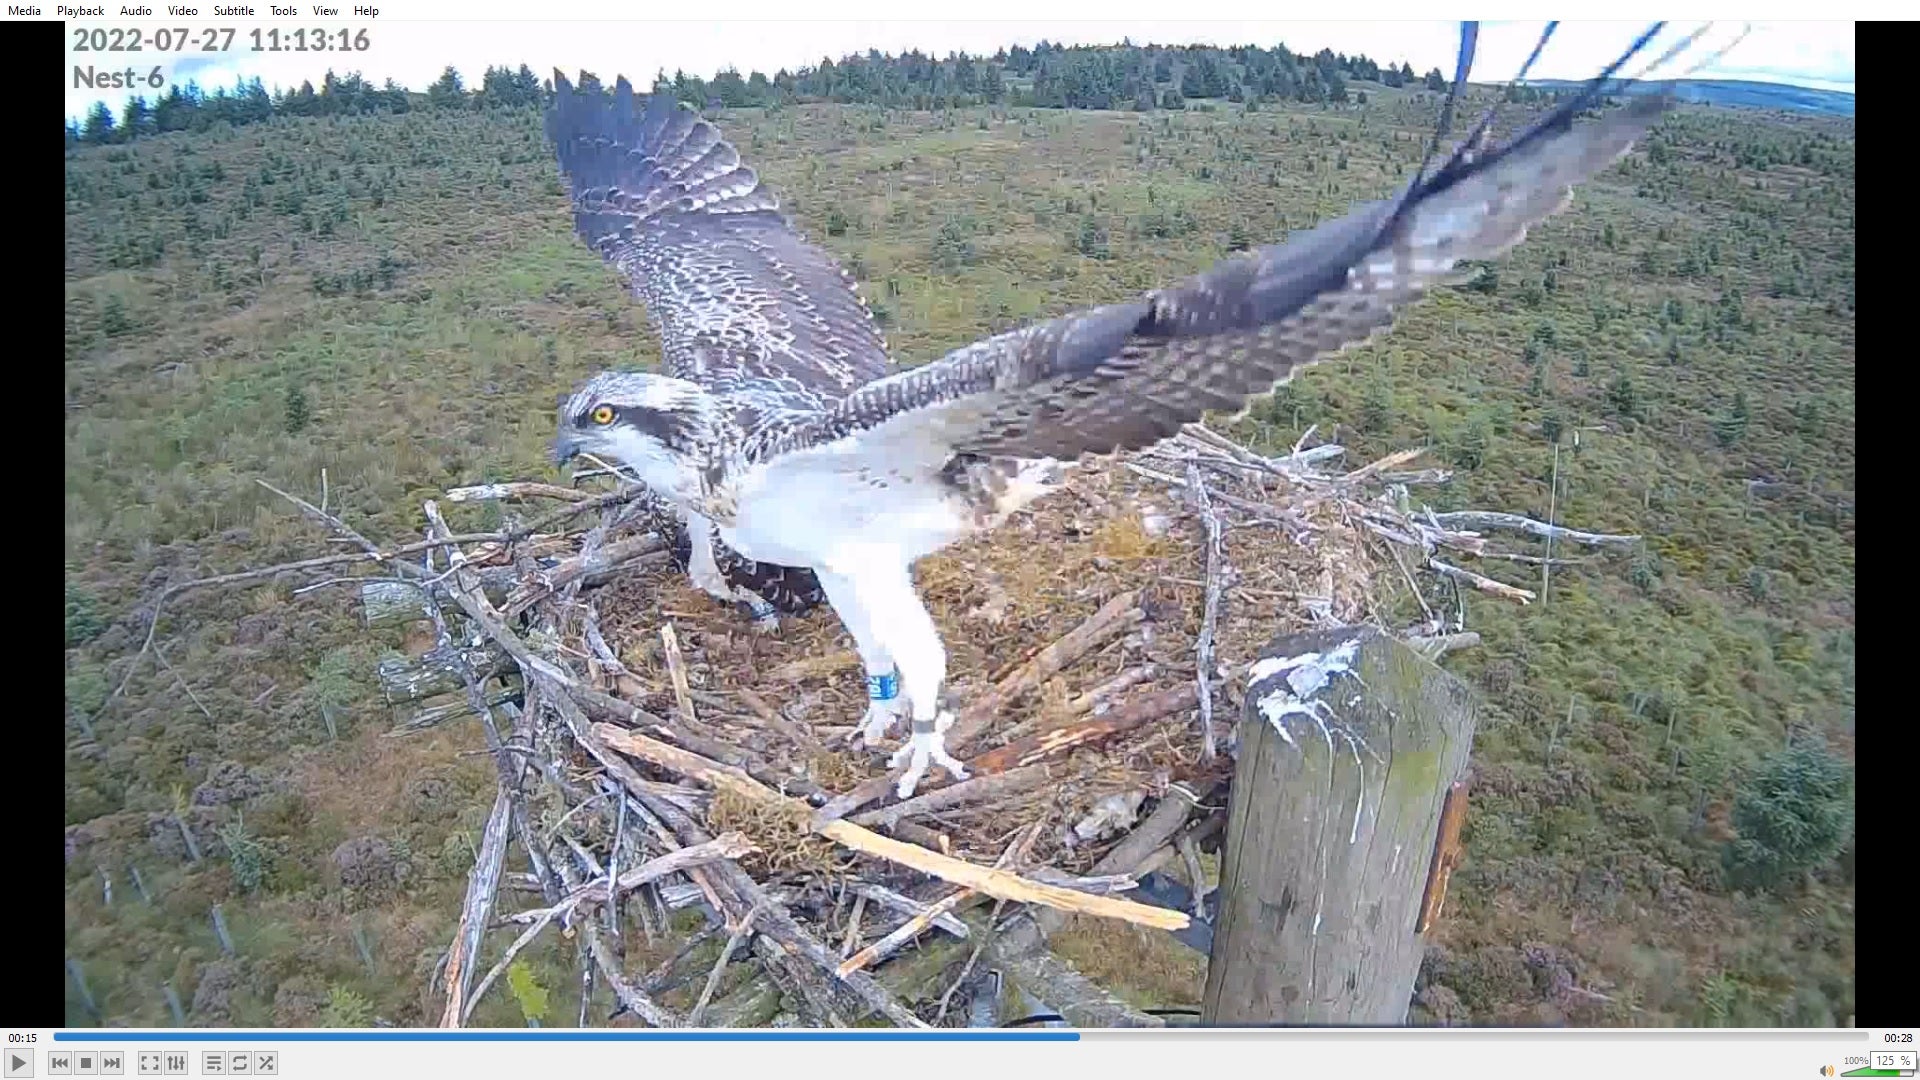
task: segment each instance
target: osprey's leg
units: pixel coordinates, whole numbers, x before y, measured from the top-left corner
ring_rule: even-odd
[[[771,602],[743,587],[736,586],[734,590],[736,599],[745,604],[751,610],[754,620],[753,626],[756,631],[763,634],[769,634],[778,630],[780,623],[778,611]]]
[[[686,525],[690,546],[688,573],[694,585],[724,603],[731,603],[734,599],[731,589],[719,570],[713,546],[714,529],[710,520],[700,515],[689,513],[686,517]]]
[[[729,584],[720,570],[714,549],[715,531],[711,521],[700,515],[689,513],[686,518],[690,547],[688,573],[694,585],[725,604],[744,603],[753,611],[756,629],[767,632],[778,628],[778,615],[772,604],[744,588]]]
[[[908,713],[908,700],[901,692],[901,681],[892,656],[882,644],[851,580],[843,576],[819,570],[816,574],[831,605],[854,640],[865,671],[869,705],[857,733],[866,745],[871,745],[887,735],[897,721]]]
[[[879,641],[883,641],[899,670],[906,697],[911,705],[910,740],[894,754],[889,766],[909,765],[896,787],[900,798],[909,797],[931,764],[938,764],[958,780],[968,776],[964,766],[946,751],[943,734],[955,721],[951,714],[939,708],[939,694],[946,675],[946,655],[934,621],[915,590],[908,567],[896,560],[877,558],[864,562],[854,583],[857,605],[863,610]]]

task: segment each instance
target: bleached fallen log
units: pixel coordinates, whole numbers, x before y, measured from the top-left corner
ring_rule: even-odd
[[[1429,660],[1437,660],[1445,653],[1478,646],[1481,642],[1481,636],[1475,632],[1467,631],[1457,633],[1415,636],[1405,638],[1407,644]]]
[[[472,985],[478,950],[496,898],[512,819],[512,799],[504,782],[498,790],[475,864],[469,875],[466,898],[445,971],[445,1007],[438,1026],[457,1029],[465,1020],[468,988]]]
[[[457,611],[459,607],[444,582],[424,587],[417,584],[388,579],[367,581],[361,588],[360,595],[364,625],[370,629],[429,618],[429,596],[444,611]],[[497,604],[505,598],[515,578],[513,567],[485,567],[474,570],[488,599]]]
[[[449,489],[446,493],[447,500],[454,503],[488,501],[522,498],[550,498],[568,502],[582,502],[594,497],[592,492],[537,482],[504,482]]]
[[[1440,526],[1451,529],[1512,531],[1524,533],[1540,538],[1592,547],[1608,546],[1629,547],[1641,542],[1640,535],[1591,533],[1550,524],[1518,514],[1489,511],[1467,510],[1432,514],[1432,519]]]
[[[378,681],[389,705],[401,705],[461,690],[465,687],[463,671],[470,671],[475,680],[483,683],[508,667],[508,657],[501,647],[489,640],[470,647],[439,646],[415,658],[388,656],[379,661],[377,668]]]
[[[396,724],[385,733],[385,737],[397,738],[420,733],[447,722],[478,714],[472,700],[463,695],[456,699],[419,707],[409,712],[404,705],[397,707]],[[509,673],[510,684],[505,689],[485,695],[484,699],[490,710],[520,699],[523,691],[517,673]]]
[[[1341,456],[1345,453],[1345,448],[1337,444],[1324,444],[1316,447],[1303,449],[1284,456],[1266,459],[1280,469],[1297,469]]]
[[[1440,468],[1403,471],[1385,471],[1375,474],[1375,478],[1384,485],[1415,486],[1440,485],[1451,481],[1453,474],[1451,470]]]
[[[1475,572],[1434,559],[1429,559],[1427,567],[1442,575],[1457,579],[1481,591],[1525,604],[1535,599],[1537,595],[1532,591],[1508,585]]]

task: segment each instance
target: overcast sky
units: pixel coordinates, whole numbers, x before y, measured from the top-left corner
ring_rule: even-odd
[[[352,54],[256,54],[237,48],[211,62],[184,52],[172,58],[165,74],[174,81],[196,80],[207,89],[258,75],[270,88],[320,82],[329,66],[342,75],[356,69],[376,84],[389,77],[420,91],[451,62],[473,86],[486,66],[528,64],[545,79],[555,67],[589,70],[608,80],[623,73],[644,89],[656,71],[681,69],[705,77],[729,65],[742,72],[793,69],[864,50],[987,53],[1018,43],[1109,44],[1128,38],[1137,44],[1282,44],[1308,54],[1324,47],[1385,62],[1408,61],[1421,73],[1436,66],[1452,75],[1459,23],[1434,21],[1309,22],[1293,21],[1108,19],[917,21],[836,20],[703,22],[604,18],[581,14],[539,23],[505,21],[354,21],[368,30],[371,48]],[[1850,22],[1758,22],[1734,51],[1693,77],[1758,80],[1853,92],[1855,23]],[[1578,79],[1594,73],[1649,23],[1564,21],[1532,73],[1534,77]],[[1544,26],[1541,22],[1483,22],[1472,79],[1485,82],[1503,81],[1515,73]],[[66,115],[80,117],[95,100],[106,100],[118,111],[126,93],[73,89],[69,70]],[[1692,52],[1702,56],[1735,39],[1743,23],[1717,23]],[[1700,24],[1688,21],[1670,26],[1644,55],[1649,61]],[[68,67],[94,62],[93,54],[68,53]],[[1653,77],[1678,76],[1691,60],[1653,73]],[[978,0],[970,8],[1007,7],[1006,0]],[[141,63],[162,57],[149,51]]]

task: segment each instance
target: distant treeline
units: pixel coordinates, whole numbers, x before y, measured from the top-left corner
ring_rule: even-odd
[[[896,56],[873,51],[771,76],[728,69],[707,80],[681,72],[657,77],[653,86],[697,107],[716,108],[819,102],[870,104],[899,108],[932,109],[998,104],[1038,108],[1131,109],[1182,108],[1188,99],[1341,103],[1366,95],[1351,82],[1444,89],[1446,80],[1437,68],[1418,78],[1409,64],[1382,65],[1362,55],[1348,56],[1325,49],[1309,57],[1280,46],[1058,46],[1043,41],[1031,49],[1019,45],[987,57],[959,53],[940,60],[916,51]],[[490,66],[476,90],[469,90],[459,72],[450,66],[422,95],[389,80],[377,87],[356,73],[339,78],[329,71],[318,89],[306,81],[297,90],[269,92],[257,77],[228,89],[203,90],[193,83],[177,84],[157,100],[134,96],[117,116],[103,103],[96,103],[85,118],[66,123],[67,146],[123,142],[149,134],[202,130],[219,123],[242,125],[277,116],[323,116],[405,112],[413,109],[512,108],[540,103],[552,89],[523,64],[516,70]]]

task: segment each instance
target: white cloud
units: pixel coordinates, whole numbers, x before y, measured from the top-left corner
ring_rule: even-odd
[[[376,84],[389,77],[420,91],[451,62],[472,85],[488,64],[528,65],[545,78],[553,68],[590,70],[606,79],[623,73],[644,87],[656,71],[682,69],[705,77],[729,65],[741,71],[793,69],[864,50],[987,53],[1018,43],[1106,44],[1127,38],[1137,43],[1283,44],[1310,53],[1323,47],[1452,73],[1458,41],[1457,23],[1396,21],[1341,22],[1109,19],[924,21],[814,20],[712,22],[572,19],[534,23],[503,21],[365,22],[372,46],[364,53],[255,53],[236,50],[207,65],[181,53],[166,66],[169,79],[195,78],[206,89],[258,75],[270,88],[320,82],[329,67],[342,75],[356,69]],[[1696,77],[1745,78],[1852,91],[1854,70],[1854,22],[1759,23],[1725,60],[1696,73]],[[1564,21],[1532,73],[1535,77],[1576,79],[1592,75],[1647,25],[1641,22]],[[1517,72],[1544,24],[1537,22],[1483,23],[1473,74],[1475,81],[1503,81]],[[127,93],[68,88],[66,115],[79,116],[97,99],[119,109]],[[1692,52],[1699,56],[1731,41],[1741,26],[1719,23]],[[1651,60],[1694,24],[1670,27],[1645,55]],[[68,53],[69,66],[91,62],[92,54]],[[1679,75],[1671,66],[1653,75]]]

